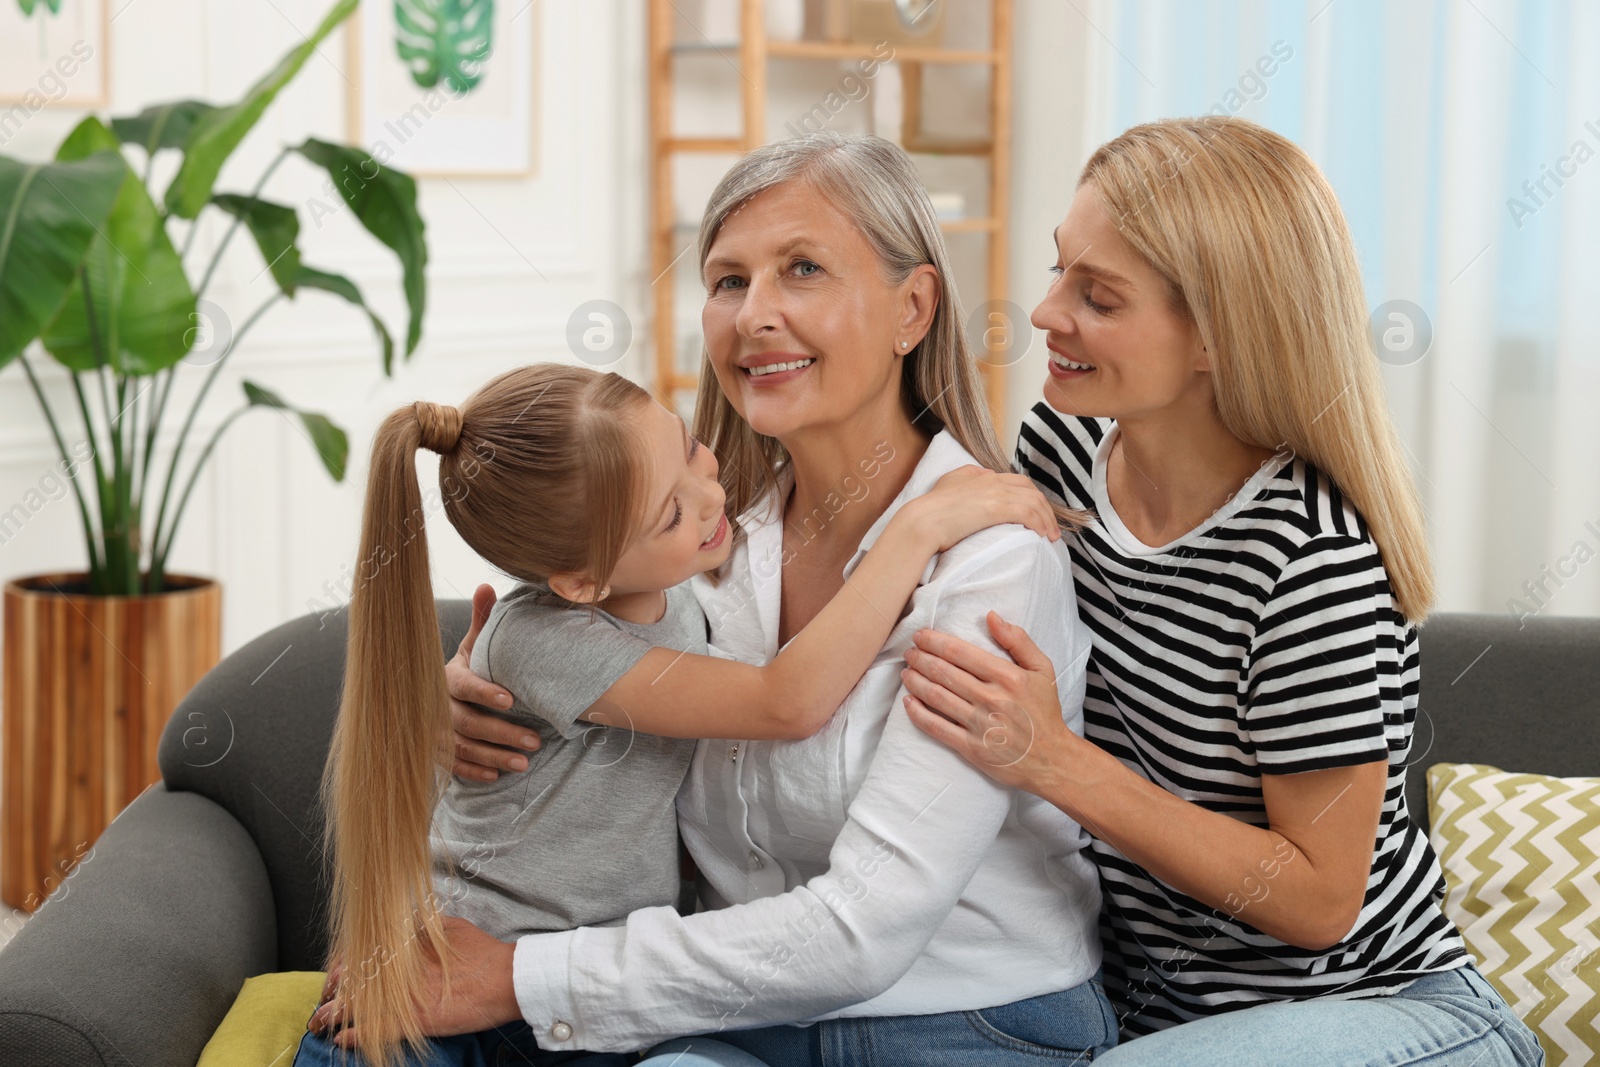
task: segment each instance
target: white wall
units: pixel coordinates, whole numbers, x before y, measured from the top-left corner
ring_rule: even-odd
[[[495,372],[530,361],[568,358],[565,325],[574,307],[593,298],[613,299],[634,316],[635,345],[621,369],[642,382],[649,339],[643,2],[639,0],[538,0],[518,24],[538,20],[537,176],[522,180],[424,179],[418,184],[430,251],[428,306],[422,346],[391,380],[382,379],[371,331],[358,311],[316,292],[272,311],[230,361],[196,427],[202,435],[235,405],[241,378],[250,378],[332,418],[351,435],[351,465],[344,484],[329,481],[295,423],[271,411],[252,412],[230,430],[196,492],[175,549],[173,569],[219,577],[224,585],[224,649],[231,650],[286,619],[345,598],[372,430],[393,407],[419,398],[456,403]],[[326,0],[136,0],[123,4],[110,30],[111,116],[132,113],[152,102],[188,97],[230,102],[321,17]],[[1022,0],[1016,82],[1018,130],[1051,130],[1051,137],[1017,137],[1012,272],[1015,302],[1031,309],[1047,283],[1048,235],[1070,200],[1071,176],[1084,157],[1072,70],[1081,69],[1083,23],[1053,0]],[[218,189],[246,191],[279,147],[308,135],[344,140],[345,54],[342,32],[323,45],[224,170]],[[398,270],[392,256],[342,214],[319,229],[304,210],[302,242],[308,261],[352,276],[392,326],[404,329]],[[0,512],[17,502],[55,462],[55,453],[20,368],[0,371]],[[0,549],[0,578],[84,566],[77,512],[70,497],[49,503]],[[699,132],[732,121],[737,73],[714,57],[688,69],[678,120]],[[209,295],[238,322],[273,290],[250,240],[240,234]],[[438,595],[465,597],[479,580],[497,580],[436,514],[428,526]],[[844,70],[791,65],[773,72],[770,135],[814,103]],[[19,157],[45,158],[84,112],[50,109],[36,115],[2,150]],[[1006,444],[1044,379],[1043,346],[1012,369]],[[292,158],[275,174],[266,196],[302,205],[319,190],[320,173]],[[727,161],[718,157],[682,182],[683,212],[692,217]],[[204,371],[186,366],[167,416],[167,445]],[[885,102],[870,98],[836,117],[839,130],[866,129]],[[44,374],[60,416],[73,423],[64,374]],[[981,299],[980,274],[963,276],[969,308]],[[197,260],[224,229],[213,221],[202,233]]]

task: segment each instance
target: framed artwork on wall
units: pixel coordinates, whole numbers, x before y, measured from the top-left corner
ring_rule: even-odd
[[[30,114],[48,106],[92,108],[107,106],[109,26],[108,0],[0,0],[0,103],[14,120],[20,107]],[[0,134],[8,138],[14,131],[0,129]]]
[[[534,175],[539,0],[390,0],[365,6],[352,17],[347,27],[351,83],[347,117],[347,140],[372,152],[375,158],[418,175],[474,177]]]

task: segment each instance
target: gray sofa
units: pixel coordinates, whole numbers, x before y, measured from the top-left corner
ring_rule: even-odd
[[[344,614],[298,618],[258,638],[211,671],[176,711],[164,734],[159,757],[164,781],[148,789],[107,829],[71,879],[0,954],[0,1065],[192,1065],[248,976],[275,971],[321,969],[326,872],[320,850],[317,786],[335,712],[345,643]],[[1472,761],[1559,775],[1600,775],[1600,619],[1533,619],[1523,628],[1505,616],[1440,615],[1422,629],[1423,678],[1408,794],[1412,813],[1426,820],[1423,770],[1434,761]],[[453,652],[468,621],[467,603],[440,601],[441,649]]]

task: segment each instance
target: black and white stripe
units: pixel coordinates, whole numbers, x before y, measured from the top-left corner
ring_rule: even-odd
[[[1425,833],[1407,814],[1403,785],[1420,682],[1416,632],[1395,606],[1385,570],[1364,522],[1331,481],[1303,459],[1285,454],[1270,462],[1210,523],[1159,551],[1138,552],[1099,519],[1069,539],[1080,616],[1093,634],[1085,708],[1086,735],[1136,772],[1193,803],[1265,827],[1260,776],[1347,766],[1388,758],[1387,787],[1364,906],[1348,939],[1328,951],[1301,950],[1262,933],[1244,921],[1250,909],[1214,909],[1172,889],[1097,838],[1092,844],[1105,898],[1102,920],[1107,985],[1128,1034],[1145,1033],[1207,1015],[1274,1000],[1368,995],[1397,989],[1416,977],[1467,962],[1461,937],[1439,908],[1446,887]],[[1096,512],[1095,461],[1113,421],[1063,416],[1041,401],[1022,422],[1014,466],[1068,506]]]

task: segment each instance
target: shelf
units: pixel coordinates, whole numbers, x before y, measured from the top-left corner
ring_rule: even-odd
[[[883,59],[879,52],[879,45],[853,42],[800,41],[767,41],[766,53],[769,57],[814,60]],[[892,54],[887,60],[953,64],[993,64],[998,54],[992,51],[951,49],[937,46],[900,45],[892,46]],[[676,41],[667,49],[674,55],[720,55],[734,60],[741,54],[740,42]]]
[[[879,46],[850,42],[801,41],[767,41],[766,48],[767,56],[794,59],[884,59],[878,52]],[[998,52],[986,50],[957,50],[934,46],[901,45],[892,47],[892,60],[915,62],[956,64],[994,64],[999,58]]]
[[[693,312],[679,305],[684,294],[673,275],[694,273],[692,252],[701,223],[676,218],[674,159],[684,155],[710,157],[739,155],[781,132],[769,122],[769,84],[775,62],[791,60],[857,65],[894,63],[904,90],[900,145],[922,165],[937,157],[982,160],[989,182],[981,216],[937,219],[941,234],[978,234],[978,238],[952,240],[983,259],[985,279],[968,300],[1001,300],[1008,294],[1008,265],[1012,135],[1012,44],[1015,37],[1014,0],[988,0],[990,29],[985,38],[962,37],[968,45],[989,41],[988,47],[945,48],[933,32],[917,43],[798,40],[771,40],[765,35],[764,0],[737,0],[739,40],[726,40],[734,27],[720,28],[713,38],[676,39],[682,15],[675,0],[648,0],[651,239],[654,389],[671,404],[698,387],[698,376],[678,367],[681,345],[675,325]],[[697,57],[714,57],[736,68],[741,135],[680,134],[673,129],[674,81],[699,67]],[[961,136],[928,131],[924,121],[923,90],[927,67],[976,66],[989,83],[986,130],[971,127]],[[1005,421],[1006,366],[979,361],[990,414],[997,430]],[[801,69],[778,63],[785,82]],[[943,207],[955,209],[955,197]]]
[[[942,137],[922,135],[904,138],[902,146],[908,153],[945,156],[949,155],[988,156],[992,151],[992,141],[986,138],[968,138]]]
[[[947,233],[970,232],[992,232],[997,228],[995,219],[987,217],[978,218],[950,219],[939,219],[939,224],[942,230]]]
[[[747,149],[742,137],[730,137],[728,138],[675,138],[663,140],[662,146],[665,151],[672,152],[743,154]]]
[[[728,42],[692,41],[676,41],[671,44],[669,51],[675,54],[696,53],[724,53],[734,57],[739,54],[741,46],[737,40]]]

